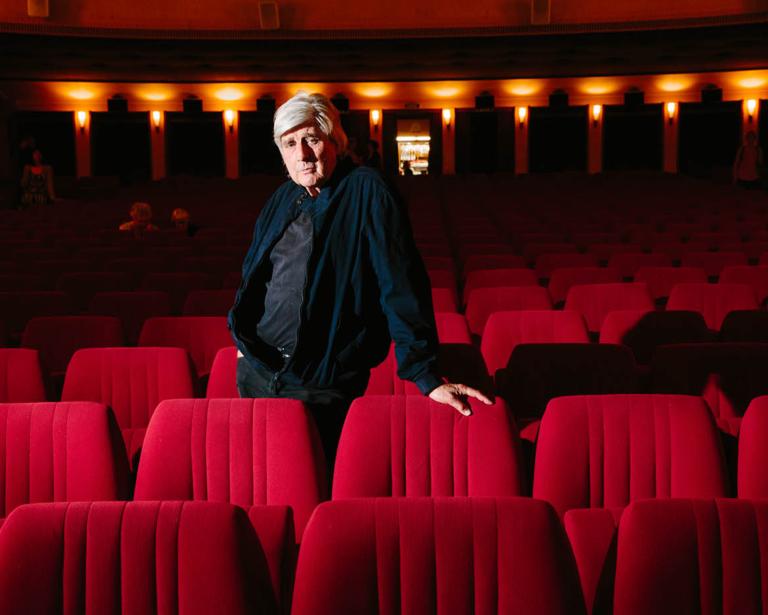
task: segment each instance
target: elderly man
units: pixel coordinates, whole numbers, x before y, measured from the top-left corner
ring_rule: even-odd
[[[467,396],[491,403],[482,393],[462,384],[444,382],[436,371],[437,338],[430,292],[430,283],[414,241],[407,216],[379,174],[368,167],[355,168],[344,155],[348,143],[337,112],[325,95],[301,93],[284,103],[274,116],[274,139],[290,177],[268,200],[256,223],[252,244],[243,263],[243,280],[229,315],[229,325],[239,351],[236,382],[242,397],[287,397],[305,400],[315,418],[328,456],[332,459],[349,403],[365,391],[371,369],[383,360],[393,339],[400,377],[413,381],[422,392],[468,416],[471,412]]]

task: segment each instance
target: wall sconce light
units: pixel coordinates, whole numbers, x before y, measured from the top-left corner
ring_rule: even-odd
[[[374,130],[374,132],[378,132],[381,119],[381,111],[378,109],[372,109],[371,112],[371,120]]]
[[[81,133],[84,133],[87,120],[87,111],[77,111],[76,116],[78,125]]]
[[[746,102],[746,106],[748,117],[749,122],[752,123],[755,114],[757,110],[757,104],[758,104],[756,99],[748,99]]]
[[[519,122],[521,129],[525,124],[528,113],[528,108],[523,106],[517,108],[517,114]]]
[[[232,109],[228,109],[224,111],[224,118],[226,123],[229,128],[229,133],[233,133],[234,129],[235,117],[235,111],[231,110]]]
[[[447,108],[442,110],[442,116],[447,129],[450,129],[452,118],[452,110]]]
[[[161,117],[161,111],[151,111],[151,118],[156,132],[160,133]]]
[[[602,112],[602,105],[598,104],[594,104],[591,108],[593,124],[593,126],[597,126],[601,116]]]
[[[669,124],[673,123],[677,110],[677,103],[673,102],[666,102],[666,110]]]

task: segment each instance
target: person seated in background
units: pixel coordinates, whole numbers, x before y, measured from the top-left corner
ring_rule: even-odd
[[[199,227],[190,221],[190,214],[187,209],[177,208],[173,210],[171,217],[171,221],[177,231],[183,232],[189,237],[193,236],[199,229]]]
[[[754,131],[750,130],[745,136],[742,144],[739,148],[736,155],[733,168],[733,181],[744,188],[751,189],[759,188],[763,163],[763,152],[757,141],[757,135]]]
[[[140,236],[143,232],[150,231],[157,231],[158,227],[151,223],[153,213],[150,204],[143,202],[134,202],[129,212],[132,220],[122,223],[119,227],[119,231],[131,231]]]
[[[22,208],[27,208],[31,206],[50,204],[55,200],[55,196],[53,186],[53,172],[50,165],[44,165],[41,150],[35,149],[32,154],[32,159],[31,163],[25,164],[21,181],[21,204]]]

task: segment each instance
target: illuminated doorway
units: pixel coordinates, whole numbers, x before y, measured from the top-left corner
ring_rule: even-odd
[[[429,171],[430,138],[430,119],[398,119],[397,124],[397,132],[396,136],[398,160],[398,174],[403,175],[427,175]]]

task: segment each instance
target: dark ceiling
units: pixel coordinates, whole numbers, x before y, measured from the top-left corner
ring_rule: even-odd
[[[559,77],[597,75],[691,72],[768,68],[768,22],[737,25],[618,32],[540,33],[428,37],[419,36],[384,39],[329,38],[282,40],[274,37],[243,40],[117,38],[0,33],[0,79],[24,80],[143,81],[159,82],[340,81],[397,81],[455,79],[504,79],[524,77]]]

